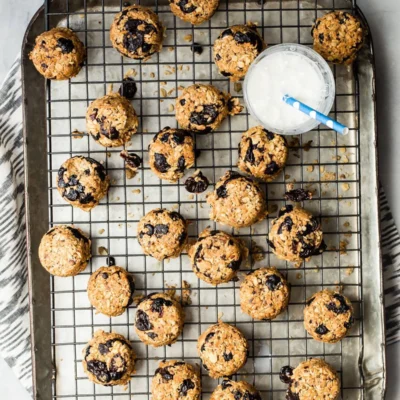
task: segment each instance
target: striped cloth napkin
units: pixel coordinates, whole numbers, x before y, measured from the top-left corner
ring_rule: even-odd
[[[0,354],[10,366],[27,391],[32,393],[32,379],[27,278],[27,258],[25,242],[24,172],[23,157],[22,112],[22,101],[20,59],[17,59],[6,78],[4,83],[0,90],[0,177],[0,259]],[[395,224],[383,190],[380,188],[380,202],[384,284],[386,312],[386,332],[388,345],[400,340],[400,237]]]

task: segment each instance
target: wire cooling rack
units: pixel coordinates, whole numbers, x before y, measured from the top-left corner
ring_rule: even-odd
[[[50,224],[73,223],[89,234],[93,243],[93,257],[88,269],[74,278],[51,278],[52,344],[53,363],[56,370],[53,386],[53,398],[80,399],[149,399],[151,379],[159,361],[163,359],[182,359],[198,365],[196,342],[200,333],[220,318],[237,326],[249,340],[250,354],[248,362],[234,378],[248,380],[259,389],[264,399],[284,399],[286,386],[279,381],[279,368],[288,364],[295,366],[308,357],[322,357],[336,368],[342,380],[342,399],[361,399],[363,384],[358,365],[363,343],[361,308],[362,294],[360,239],[359,111],[357,78],[350,67],[332,66],[336,81],[336,96],[332,116],[351,128],[350,135],[342,137],[323,127],[298,137],[289,137],[290,155],[284,173],[274,182],[261,185],[267,196],[270,213],[268,219],[248,228],[235,231],[211,222],[204,194],[192,196],[183,187],[184,178],[174,184],[161,181],[148,169],[147,145],[154,135],[165,126],[176,127],[173,106],[180,89],[195,82],[211,83],[243,100],[240,86],[219,75],[212,61],[212,44],[222,29],[234,24],[256,22],[268,45],[289,42],[311,45],[310,28],[316,18],[333,9],[356,11],[354,2],[343,0],[221,1],[218,11],[210,21],[194,27],[174,17],[165,1],[141,1],[141,4],[153,7],[167,28],[163,51],[144,63],[122,57],[111,46],[108,31],[114,15],[127,4],[117,0],[54,0],[45,2],[46,30],[58,25],[68,26],[75,30],[87,48],[87,62],[78,76],[70,81],[47,81],[49,212]],[[241,270],[242,275],[252,269],[267,265],[279,267],[286,274],[293,287],[289,309],[273,321],[254,321],[240,311],[238,291],[239,282],[212,287],[197,279],[192,272],[187,255],[162,263],[143,255],[136,238],[136,224],[145,213],[156,207],[175,209],[191,221],[189,232],[191,241],[207,226],[221,228],[243,238],[253,254]],[[186,306],[186,322],[183,334],[173,346],[156,349],[143,345],[134,334],[133,324],[135,311],[133,305],[121,317],[109,318],[95,312],[88,302],[86,288],[90,274],[108,261],[102,246],[122,266],[135,275],[138,295],[176,287],[177,295],[181,294],[183,280],[191,285],[191,305]],[[127,178],[119,149],[105,149],[89,137],[75,132],[85,132],[85,111],[90,102],[108,92],[111,84],[116,91],[127,73],[135,78],[139,89],[133,103],[140,119],[140,130],[126,147],[143,157],[144,166],[132,180]],[[314,198],[303,205],[321,219],[328,249],[322,256],[315,256],[300,269],[279,260],[269,250],[266,241],[270,222],[284,203],[283,195],[289,183],[315,191]],[[98,386],[89,382],[81,366],[81,350],[97,329],[121,333],[131,340],[138,356],[137,371],[127,388]],[[339,286],[353,302],[358,317],[350,335],[338,344],[321,344],[307,336],[303,326],[302,312],[305,299],[317,290]],[[73,208],[61,199],[55,187],[55,177],[60,164],[73,155],[89,156],[103,163],[111,176],[112,184],[107,197],[90,214]],[[245,112],[226,120],[217,132],[207,135],[197,135],[197,148],[202,152],[195,164],[214,184],[227,169],[235,168],[238,144],[241,133],[257,123]],[[203,399],[207,399],[217,384],[202,369]],[[199,43],[204,50],[200,55],[191,51],[192,42]]]

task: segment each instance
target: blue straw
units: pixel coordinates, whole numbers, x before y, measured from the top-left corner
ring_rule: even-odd
[[[288,95],[283,96],[283,101],[291,106],[307,115],[316,120],[324,124],[342,135],[347,135],[349,132],[349,128],[321,113],[316,110],[293,98]]]

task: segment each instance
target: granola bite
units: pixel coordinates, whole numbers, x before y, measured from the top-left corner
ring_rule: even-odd
[[[138,240],[145,254],[153,257],[161,261],[165,259],[178,257],[183,250],[187,237],[187,221],[177,212],[164,209],[155,209],[146,214],[139,222],[137,229]]]
[[[131,139],[131,136],[137,132],[138,124],[138,119],[135,110],[129,101],[124,97],[117,93],[111,93],[92,102],[89,107],[86,114],[86,125],[88,133],[100,144],[105,147],[115,147],[122,146]]]
[[[201,381],[199,371],[190,364],[180,361],[172,360],[170,361],[164,361],[160,362],[159,366],[156,370],[152,382],[151,391],[153,400],[179,400],[183,399],[190,400],[200,400],[201,396]]]
[[[38,72],[47,79],[66,80],[76,76],[80,71],[83,65],[86,55],[85,47],[76,34],[70,29],[62,27],[57,27],[43,33],[38,36],[35,41],[35,46],[29,56]]]
[[[169,345],[175,343],[182,332],[184,323],[184,315],[183,310],[180,304],[168,295],[163,293],[153,293],[140,300],[135,317],[135,330],[140,340],[145,344],[157,347]]]
[[[217,183],[214,191],[208,195],[207,200],[211,207],[210,219],[235,228],[241,228],[250,226],[260,221],[265,218],[267,214],[266,203],[262,191],[258,184],[249,178],[245,177],[234,171],[228,171],[220,179]]]
[[[185,171],[193,166],[195,162],[195,145],[194,140],[189,131],[181,129],[173,129],[166,127],[153,137],[153,139],[149,145],[149,164],[152,171],[160,178],[171,182],[175,182],[183,176]]]
[[[73,226],[64,225],[60,225],[52,228],[42,237],[39,248],[39,258],[42,265],[50,274],[63,277],[70,276],[74,276],[85,270],[87,264],[91,257],[91,241],[80,229]]]
[[[91,158],[82,156],[75,156],[65,161],[60,168],[58,172],[56,185],[59,193],[68,203],[85,211],[89,211],[93,208],[98,205],[99,201],[107,194],[110,183],[110,179],[101,163]]]
[[[335,370],[327,363],[321,359],[311,359],[301,363],[294,369],[289,366],[285,366],[281,369],[280,378],[283,383],[289,384],[289,386],[286,397],[288,400],[292,399],[305,400],[312,400],[316,399],[321,400],[338,400],[340,393],[340,380]]]
[[[234,381],[230,379],[224,379],[220,385],[215,389],[210,398],[210,400],[236,400],[240,399],[247,400],[262,400],[261,396],[259,392],[256,388],[245,381]]]
[[[317,19],[312,30],[312,34],[314,41],[314,49],[323,57],[328,61],[338,64],[342,64],[349,65],[355,61],[357,54],[364,44],[365,32],[359,19],[347,12],[341,11],[332,11]]]
[[[323,240],[323,233],[319,221],[308,212],[300,207],[295,208],[291,205],[286,205],[280,210],[277,218],[272,221],[272,225],[270,229],[268,242],[274,254],[280,259],[295,263],[298,267],[302,262],[310,260],[311,256],[320,254],[325,250],[326,246]]]
[[[135,59],[144,59],[161,50],[164,36],[164,28],[159,20],[158,15],[148,8],[138,5],[134,5],[125,8],[124,10],[116,15],[110,29],[110,39],[114,48],[127,57]]]
[[[249,315],[253,318],[259,320],[270,320],[275,318],[286,309],[289,302],[290,291],[290,287],[287,281],[277,269],[273,268],[261,268],[250,272],[240,286],[240,301],[242,311]]]
[[[135,288],[133,277],[123,268],[116,266],[105,266],[100,268],[90,276],[87,289],[89,301],[94,308],[99,312],[108,316],[120,316],[133,301],[133,296]]]
[[[173,14],[181,19],[194,25],[200,24],[208,20],[213,16],[217,9],[219,5],[219,0],[169,0],[170,7]]]
[[[213,53],[214,61],[221,74],[226,77],[229,77],[231,81],[238,81],[245,76],[251,64],[266,47],[264,40],[259,34],[257,30],[257,26],[250,22],[245,25],[235,25],[223,30],[215,42],[213,48]]]
[[[131,375],[135,373],[135,362],[136,356],[129,341],[122,335],[115,333],[108,333],[101,330],[95,332],[93,337],[88,343],[83,350],[83,358],[82,362],[84,371],[87,375],[89,380],[97,384],[105,386],[125,385],[131,380]]]
[[[248,344],[246,339],[240,331],[235,326],[220,322],[211,326],[205,331],[201,335],[198,340],[197,347],[198,353],[203,363],[203,367],[207,370],[210,376],[215,379],[231,376],[247,363],[248,351]]]
[[[221,91],[212,85],[194,84],[184,89],[181,94],[176,100],[176,118],[180,126],[184,129],[188,129],[200,133],[209,133],[219,127],[225,118],[229,115],[233,116],[241,112],[243,108],[239,103],[238,99],[225,92]]]
[[[315,340],[330,343],[335,343],[343,339],[347,334],[354,322],[354,314],[351,302],[344,296],[340,293],[328,290],[323,290],[316,293],[307,300],[304,310],[304,325],[306,330]]]
[[[244,172],[252,175],[257,178],[267,182],[275,180],[285,166],[288,155],[288,148],[286,140],[283,136],[268,131],[261,126],[256,126],[243,133],[239,146],[239,151],[238,168]]]

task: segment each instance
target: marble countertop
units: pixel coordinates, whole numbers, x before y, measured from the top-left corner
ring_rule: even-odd
[[[396,0],[358,0],[358,4],[365,14],[370,25],[374,40],[376,58],[377,76],[378,118],[379,135],[380,177],[386,191],[391,208],[396,221],[400,221],[400,184],[400,164],[399,160],[400,146],[400,135],[398,131],[400,124],[400,114],[398,110],[400,102],[400,54],[399,50],[400,24],[400,2]],[[0,0],[0,47],[2,51],[2,57],[0,57],[0,83],[4,79],[10,67],[20,51],[23,36],[27,25],[35,12],[43,2],[42,0],[13,0],[12,6],[8,0]],[[0,357],[0,383],[2,400],[27,400],[31,397],[26,393],[4,361]],[[387,400],[395,400],[400,398],[400,385],[397,374],[400,357],[400,343],[389,347],[388,356],[388,385]]]

